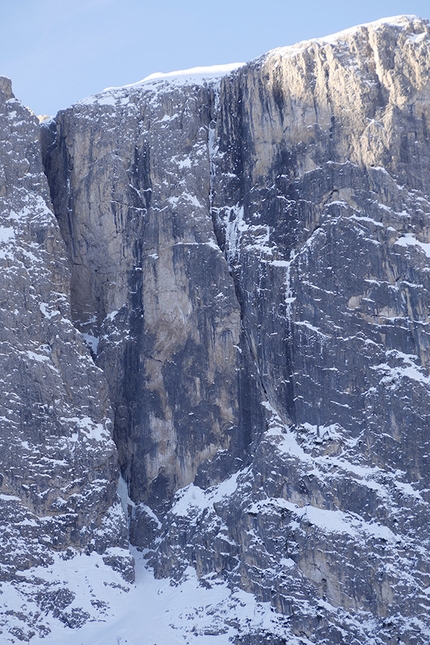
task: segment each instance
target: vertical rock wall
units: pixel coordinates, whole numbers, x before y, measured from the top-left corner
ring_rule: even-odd
[[[240,309],[225,257],[217,246],[210,209],[211,174],[209,137],[213,116],[216,81],[197,82],[192,78],[178,84],[161,79],[132,88],[114,90],[85,101],[59,114],[49,131],[45,129],[46,165],[54,206],[71,257],[74,317],[78,327],[98,341],[96,362],[105,370],[115,415],[115,435],[123,474],[134,502],[165,503],[177,489],[193,481],[199,470],[201,481],[219,480],[243,453],[258,423],[248,421],[253,389],[258,387],[255,374],[249,368],[248,354],[242,350]]]
[[[430,143],[425,125],[429,117],[428,26],[419,21],[406,20],[395,25],[381,24],[375,28],[361,27],[331,43],[317,42],[274,52],[225,79],[222,86],[218,130],[220,143],[213,203],[221,239],[233,271],[244,314],[244,322],[271,403],[283,419],[290,418],[298,428],[305,423],[315,426],[340,425],[350,438],[361,436],[368,449],[367,460],[406,469],[409,476],[419,480],[429,469],[422,459],[422,442],[412,454],[417,431],[424,442],[429,419],[421,401],[427,396],[427,369],[429,362],[428,312],[428,183]],[[385,388],[388,379],[400,376],[394,388]],[[379,440],[381,431],[387,435],[383,443]],[[406,388],[403,397],[396,389]]]
[[[129,580],[133,577],[131,558],[128,553],[126,525],[116,494],[118,474],[117,453],[112,437],[112,415],[103,374],[94,364],[80,334],[72,325],[70,310],[69,272],[64,244],[55,218],[49,207],[49,190],[42,168],[38,120],[14,97],[9,79],[0,78],[0,295],[1,303],[0,348],[1,372],[0,405],[0,513],[1,535],[0,558],[0,632],[5,640],[28,640],[33,634],[49,634],[47,613],[54,608],[58,619],[77,625],[91,617],[81,607],[79,597],[68,591],[55,566],[61,558],[70,559],[82,553],[95,553],[104,567],[103,556]],[[49,582],[35,575],[35,567],[53,568]],[[54,593],[64,594],[63,603],[55,608],[48,598]],[[16,595],[12,606],[8,604],[12,590]]]
[[[112,401],[121,466],[135,504],[130,529],[134,543],[151,548],[151,560],[158,574],[180,577],[191,563],[208,586],[219,576],[269,602],[278,614],[276,628],[256,628],[237,643],[272,643],[295,638],[317,643],[428,643],[429,568],[427,527],[429,512],[429,311],[430,205],[428,189],[430,154],[428,134],[430,37],[428,23],[409,16],[360,27],[330,38],[275,51],[225,76],[220,83],[206,79],[160,79],[103,93],[62,112],[44,132],[45,163],[55,209],[68,249],[72,274],[73,318],[92,344],[97,364],[104,368]]]
[[[427,540],[429,449],[429,198],[428,185],[430,150],[426,125],[429,115],[428,61],[430,57],[428,24],[415,19],[400,19],[389,24],[381,22],[324,40],[275,51],[222,80],[215,139],[219,147],[214,157],[213,210],[218,240],[229,262],[241,306],[243,326],[268,400],[262,402],[272,414],[268,432],[258,447],[251,468],[240,473],[230,494],[206,493],[200,508],[192,501],[199,496],[191,488],[182,493],[164,525],[164,538],[153,559],[160,572],[177,571],[191,560],[203,577],[217,570],[284,613],[293,632],[319,643],[344,642],[346,627],[349,642],[366,642],[377,633],[377,642],[426,642],[428,631],[428,603],[426,592],[429,579]],[[210,549],[219,540],[215,557]]]

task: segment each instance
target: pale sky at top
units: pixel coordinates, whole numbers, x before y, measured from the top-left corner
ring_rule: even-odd
[[[301,40],[327,35],[358,24],[400,14],[415,14],[430,20],[430,0],[362,0],[352,3],[348,0],[136,0],[0,0],[0,74],[12,78],[15,95],[38,114],[53,114],[78,100],[108,87],[135,82],[154,72],[164,72],[198,66],[247,61],[277,47],[293,44]]]

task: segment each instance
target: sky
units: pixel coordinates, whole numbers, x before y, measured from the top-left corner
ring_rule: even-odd
[[[430,20],[430,0],[361,0],[353,3],[343,0],[0,0],[0,75],[12,78],[14,94],[37,114],[53,115],[80,99],[109,87],[137,82],[153,72],[166,72],[200,66],[249,61],[274,48],[294,44],[302,40],[324,36],[353,26],[385,17],[403,14],[415,14]]]

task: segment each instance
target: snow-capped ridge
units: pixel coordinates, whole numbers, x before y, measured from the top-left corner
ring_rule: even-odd
[[[263,58],[275,54],[287,55],[289,54],[294,55],[304,50],[313,45],[317,44],[321,45],[330,44],[334,45],[351,37],[362,29],[366,29],[374,31],[385,26],[405,28],[414,22],[419,22],[424,25],[428,25],[428,21],[423,19],[416,15],[412,14],[404,14],[395,16],[378,19],[378,20],[360,24],[322,37],[308,39],[289,46],[279,47],[269,51]]]
[[[129,90],[144,89],[154,89],[161,85],[164,87],[167,84],[173,87],[181,87],[187,85],[202,85],[208,81],[220,81],[222,77],[238,69],[247,63],[232,63],[230,64],[207,66],[201,66],[188,69],[169,72],[157,72],[153,73],[141,80],[133,83],[115,87],[109,87],[98,93],[87,97],[77,102],[77,104],[84,105],[96,103],[103,105],[116,105],[118,99],[125,98]]]
[[[181,85],[189,83],[198,84],[202,83],[207,80],[221,78],[225,75],[236,70],[246,64],[242,62],[220,65],[204,66],[200,66],[188,69],[169,72],[156,72],[149,75],[140,81],[122,87],[137,87],[145,84],[151,84],[154,82],[165,81],[174,83],[176,85]],[[106,88],[106,91],[120,88]]]

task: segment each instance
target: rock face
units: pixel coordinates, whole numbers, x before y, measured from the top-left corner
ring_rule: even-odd
[[[12,95],[10,80],[0,78],[0,236],[1,352],[2,372],[0,434],[0,513],[1,531],[0,584],[0,631],[6,640],[28,640],[33,634],[46,635],[49,631],[47,615],[54,606],[58,618],[70,626],[79,625],[92,615],[82,609],[79,597],[66,588],[58,571],[61,558],[69,560],[84,552],[97,554],[102,568],[111,564],[132,580],[132,562],[128,552],[126,525],[116,493],[118,474],[116,449],[112,437],[112,415],[103,374],[95,366],[80,334],[71,323],[69,273],[65,248],[58,225],[49,206],[49,192],[41,161],[38,120]],[[36,571],[50,568],[51,574],[49,581]],[[16,594],[12,607],[8,602],[11,590]],[[56,596],[63,601],[54,604]],[[7,612],[3,613],[5,597]]]
[[[214,138],[218,145],[213,160],[212,210],[218,241],[228,261],[241,308],[244,331],[261,378],[265,406],[271,415],[268,428],[254,455],[252,466],[237,475],[232,493],[222,495],[213,490],[202,495],[192,487],[181,494],[165,522],[163,538],[152,559],[160,574],[180,572],[190,560],[203,578],[216,571],[270,604],[283,616],[278,629],[288,640],[294,633],[317,643],[378,642],[426,643],[429,639],[428,608],[429,562],[428,558],[429,388],[429,193],[427,184],[430,150],[426,124],[429,117],[428,61],[430,57],[428,24],[412,18],[362,27],[327,41],[317,41],[275,51],[222,80]],[[274,642],[275,633],[244,638],[238,642]]]
[[[430,250],[430,141],[429,24],[415,17],[400,17],[272,52],[242,67],[156,77],[126,88],[112,89],[76,104],[42,126],[43,157],[54,210],[67,250],[71,279],[71,314],[68,308],[68,279],[63,244],[48,207],[36,149],[34,124],[25,131],[36,151],[24,154],[20,137],[12,141],[16,169],[4,168],[34,207],[4,194],[3,261],[16,272],[4,272],[7,287],[4,332],[16,350],[4,358],[12,396],[22,396],[23,410],[14,404],[5,429],[4,493],[38,517],[51,514],[47,531],[58,548],[88,549],[104,520],[115,508],[116,454],[108,432],[110,414],[102,368],[113,413],[113,433],[129,497],[129,534],[132,544],[144,549],[157,575],[180,580],[191,564],[207,588],[222,579],[264,602],[271,620],[244,624],[238,616],[217,617],[218,635],[235,625],[238,644],[424,644],[430,641],[429,601],[430,343],[429,328]],[[70,469],[70,453],[59,449],[76,438],[76,474],[61,482],[63,458]],[[119,518],[108,538],[96,551],[123,544]],[[92,504],[93,483],[102,486],[102,504]],[[91,347],[95,368],[69,316]],[[21,464],[22,441],[28,442],[30,464]],[[50,483],[38,476],[49,458]],[[5,110],[16,104],[6,95]]]
[[[97,361],[107,375],[115,417],[115,435],[123,474],[127,481],[133,501],[161,505],[179,488],[192,482],[198,472],[202,481],[212,481],[206,472],[210,463],[211,477],[216,479],[243,454],[262,418],[260,411],[250,423],[250,409],[262,407],[255,400],[257,378],[248,353],[242,349],[241,311],[226,259],[218,246],[211,217],[211,152],[208,143],[214,116],[215,89],[220,79],[208,79],[199,83],[193,75],[176,82],[162,79],[94,97],[60,113],[45,134],[45,161],[55,210],[71,257],[74,318],[79,328],[98,342]]]

